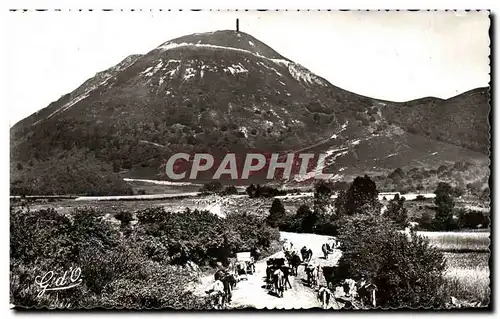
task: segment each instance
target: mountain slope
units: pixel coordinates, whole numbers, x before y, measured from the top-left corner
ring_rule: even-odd
[[[439,142],[424,135],[420,136],[406,132],[398,126],[405,128],[404,116],[397,116],[397,103],[372,99],[340,89],[296,63],[287,59],[262,42],[245,33],[232,31],[219,31],[211,33],[193,34],[165,42],[145,55],[131,56],[112,68],[99,73],[74,91],[15,125],[11,130],[11,179],[21,184],[29,183],[28,175],[43,179],[48,170],[29,171],[33,166],[54,167],[60,160],[71,161],[71,152],[102,162],[99,169],[104,176],[146,178],[164,178],[164,164],[172,153],[210,152],[221,156],[229,152],[243,154],[251,150],[266,152],[309,151],[329,153],[328,170],[336,172],[338,177],[365,171],[374,166],[392,168],[427,161],[428,149],[448,150],[436,158],[435,162],[464,158],[485,159],[484,155],[464,148]],[[66,174],[68,165],[52,170],[54,174]],[[461,101],[458,97],[444,107],[450,108]],[[427,109],[418,104],[415,108],[425,113]],[[399,145],[405,145],[411,152],[401,151]],[[208,174],[200,175],[200,179],[208,178]]]
[[[428,98],[420,99],[399,104],[395,103],[384,109],[384,114],[388,120],[402,127],[409,132],[421,135],[488,154],[490,145],[488,120],[490,108],[489,105],[489,88],[477,88],[446,100],[435,98]]]

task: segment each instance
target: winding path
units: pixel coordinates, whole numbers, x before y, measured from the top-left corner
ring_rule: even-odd
[[[252,275],[247,276],[248,280],[244,279],[238,283],[234,291],[230,308],[244,308],[251,307],[259,309],[293,309],[321,307],[321,303],[317,296],[317,289],[308,287],[304,267],[300,265],[297,277],[290,277],[290,281],[292,288],[285,291],[283,298],[279,298],[271,294],[265,289],[266,261],[269,258],[284,257],[283,252],[281,251],[265,259],[258,261],[255,266],[256,272]],[[321,245],[327,241],[327,236],[311,234],[304,234],[281,232],[281,239],[289,239],[298,250],[305,245],[313,250],[313,256],[312,261],[321,264],[331,264],[336,262],[335,260],[327,261],[318,257],[322,256]],[[202,277],[200,283],[195,287],[194,291],[195,295],[201,296],[205,295],[204,291],[213,283],[213,275]],[[326,284],[322,275],[320,275],[320,284]]]

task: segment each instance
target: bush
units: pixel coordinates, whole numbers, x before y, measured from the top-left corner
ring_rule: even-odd
[[[403,196],[401,199],[397,193],[396,196],[390,201],[384,214],[388,219],[392,221],[397,225],[404,228],[407,224],[408,220],[408,213],[406,208],[404,207],[405,199]]]
[[[237,195],[238,193],[238,191],[236,187],[234,186],[229,186],[227,187],[226,187],[222,193],[224,195]]]
[[[282,196],[287,194],[287,192],[282,190],[279,190],[270,186],[261,186],[259,183],[256,187],[253,183],[247,187],[246,192],[250,198],[257,198],[261,197],[268,198],[278,196]]]
[[[115,218],[121,222],[122,226],[122,227],[126,227],[130,226],[130,222],[134,220],[133,215],[131,212],[127,211],[121,211],[116,214],[115,213]]]
[[[415,199],[415,201],[424,201],[426,200],[425,196],[421,195],[417,195]]]
[[[274,199],[274,200],[270,209],[270,213],[266,220],[267,224],[274,228],[279,226],[285,221],[286,217],[286,215],[284,207],[282,203],[279,199]]]
[[[378,200],[378,193],[376,185],[366,174],[364,177],[356,177],[349,188],[346,192],[340,192],[335,202],[335,206],[337,215],[352,215],[360,213],[365,213],[370,210],[380,211],[381,206]]]
[[[233,214],[224,220],[206,211],[187,211],[183,213],[169,213],[160,208],[151,208],[137,212],[138,223],[125,238],[113,224],[103,219],[103,213],[89,208],[73,210],[70,215],[63,215],[51,209],[36,211],[11,211],[10,265],[11,269],[11,302],[17,305],[38,307],[43,306],[64,308],[101,307],[129,307],[133,308],[152,307],[167,307],[201,309],[205,307],[204,298],[196,297],[185,291],[187,283],[195,281],[196,272],[188,261],[202,265],[213,264],[217,261],[225,261],[240,251],[259,247],[265,254],[279,238],[279,231],[271,228],[261,219],[251,216]],[[61,274],[70,267],[80,267],[82,271],[82,284],[74,288],[56,292],[48,291],[40,298],[36,297],[40,289],[34,284],[35,277],[51,271]],[[122,221],[130,221],[132,213],[120,212],[115,217]]]
[[[490,223],[489,216],[479,211],[475,211],[473,210],[469,211],[465,209],[461,209],[458,213],[458,218],[459,218],[458,222],[460,228],[471,229],[484,228],[488,228]]]
[[[219,182],[211,182],[206,184],[205,184],[201,187],[199,191],[204,194],[217,193],[218,193],[222,192],[223,188],[223,185]]]
[[[434,219],[435,226],[440,230],[452,230],[456,228],[453,218],[453,214],[454,202],[452,196],[452,187],[448,183],[440,182],[437,187],[435,191],[436,196],[435,199],[435,203],[437,207],[436,212]]]
[[[418,236],[414,231],[408,236],[395,230],[387,219],[376,215],[358,215],[348,217],[340,232],[339,237],[344,246],[344,254],[340,261],[339,266],[346,275],[354,279],[359,279],[363,276],[371,278],[378,287],[377,298],[377,304],[384,308],[389,307],[440,307],[443,303],[443,296],[440,289],[444,281],[445,260],[443,254],[431,246],[426,238]]]

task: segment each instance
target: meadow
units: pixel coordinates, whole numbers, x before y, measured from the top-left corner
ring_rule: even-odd
[[[443,252],[446,259],[447,268],[444,274],[446,281],[446,288],[452,296],[461,300],[467,300],[484,304],[488,304],[490,293],[490,274],[489,265],[490,253],[489,249],[490,241],[490,231],[484,231],[480,232],[472,231],[466,232],[418,232],[418,234],[429,238],[430,243]]]
[[[470,252],[487,253],[489,252],[490,238],[490,232],[486,231],[479,232],[477,231],[444,232],[443,232],[418,231],[418,234],[429,238],[431,244],[433,245],[443,252],[456,253],[465,253]]]

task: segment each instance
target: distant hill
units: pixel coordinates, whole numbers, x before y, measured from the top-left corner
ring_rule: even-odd
[[[371,171],[390,170],[406,166],[439,165],[446,161],[472,160],[487,163],[488,124],[485,118],[489,109],[487,89],[477,89],[448,100],[429,98],[402,103],[378,100],[352,93],[337,87],[298,64],[287,59],[267,45],[244,32],[225,31],[189,35],[165,42],[145,55],[132,55],[112,68],[98,73],[75,90],[11,127],[11,193],[53,193],[62,192],[95,193],[95,185],[105,185],[97,193],[110,194],[131,192],[122,181],[123,177],[164,179],[165,162],[171,154],[179,152],[245,153],[251,150],[274,152],[306,151],[329,153],[326,171],[335,174],[335,180]],[[309,178],[287,182],[311,183]],[[200,182],[209,176],[200,174]]]
[[[419,99],[403,103],[394,103],[385,108],[383,113],[387,120],[398,125],[410,133],[421,135],[488,154],[490,145],[489,134],[490,127],[488,118],[490,110],[489,100],[490,100],[489,88],[485,87],[471,90],[454,97],[446,100],[435,98],[427,98]]]

